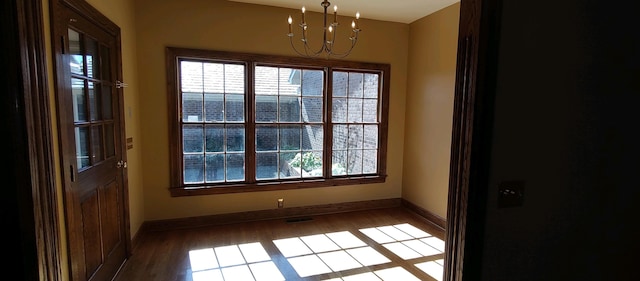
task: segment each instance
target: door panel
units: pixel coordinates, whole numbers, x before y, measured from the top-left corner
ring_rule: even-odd
[[[124,140],[121,95],[114,78],[121,77],[119,41],[119,29],[115,26],[104,27],[105,20],[96,21],[97,12],[89,7],[84,1],[69,6],[70,0],[60,0],[53,6],[56,60],[56,74],[62,163],[64,169],[65,197],[72,277],[74,281],[79,280],[103,281],[112,279],[127,258],[129,251],[126,200],[126,165],[123,146]],[[91,16],[86,16],[77,5],[91,11]]]

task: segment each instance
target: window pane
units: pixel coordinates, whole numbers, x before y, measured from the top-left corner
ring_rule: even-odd
[[[377,116],[378,116],[377,104],[377,100],[375,99],[365,99],[363,102],[363,119],[362,121],[366,123],[376,123],[378,120]]]
[[[245,151],[245,129],[244,125],[227,125],[226,134],[227,132],[226,141],[226,152],[240,152]]]
[[[234,153],[232,154],[227,154],[227,181],[241,181],[245,180],[245,175],[244,171],[245,167],[245,159],[244,154],[238,154]]]
[[[332,176],[346,175],[347,159],[347,151],[345,150],[335,150],[333,151],[332,160]]]
[[[324,148],[323,129],[323,125],[304,125],[301,137],[302,137],[303,150],[323,150]]]
[[[224,104],[223,102],[224,98],[224,94],[204,94],[204,99],[205,121],[210,122],[216,121],[218,122],[223,121]]]
[[[333,97],[346,97],[347,95],[347,90],[348,74],[345,72],[333,72]]]
[[[256,126],[256,151],[276,151],[278,147],[277,148],[278,142],[278,127],[271,125],[265,125],[261,126]]]
[[[348,153],[348,163],[347,172],[349,175],[353,175],[362,174],[362,150],[349,150]]]
[[[356,149],[363,148],[363,125],[349,125],[349,129],[348,146],[349,149],[356,148]]]
[[[284,125],[280,127],[280,150],[300,150],[301,142],[301,126],[297,125]]]
[[[273,122],[277,121],[277,114],[278,110],[277,103],[278,105],[278,100],[277,96],[256,96],[256,122]]]
[[[203,68],[204,74],[204,79],[203,83],[204,87],[204,92],[209,93],[224,93],[224,75],[223,64],[219,63],[204,63]]]
[[[302,112],[303,122],[323,122],[323,102],[322,98],[309,98],[305,97],[301,99],[303,108]]]
[[[180,62],[181,70],[180,68],[181,86],[181,92],[191,92],[202,93],[204,89],[203,88],[203,64],[200,62],[184,61]]]
[[[256,153],[256,177],[258,180],[267,179],[272,179],[277,178],[278,168],[278,153]]]
[[[378,98],[379,89],[378,88],[379,75],[377,74],[365,74],[364,77],[364,97],[367,98]]]
[[[378,147],[378,126],[376,125],[364,125],[364,148],[369,149],[377,149]]]
[[[323,163],[322,160],[322,154],[321,150],[316,152],[304,152],[302,155],[302,173],[303,177],[315,177],[322,176]]]
[[[323,71],[319,70],[302,70],[302,96],[322,96],[324,88],[324,82]]]
[[[297,69],[284,68],[280,68],[279,71],[278,90],[278,95],[299,96],[300,94],[300,76],[301,70]]]
[[[204,156],[201,154],[194,154],[196,155],[189,154],[185,154],[184,157],[184,161],[183,165],[184,169],[184,183],[199,183],[203,182],[204,176]]]
[[[348,145],[348,129],[347,125],[334,125],[333,128],[333,149],[335,150],[339,150],[346,149]]]
[[[362,122],[363,111],[362,110],[363,103],[362,99],[358,99],[350,98],[348,100],[348,122],[351,123],[355,122],[358,123]]]
[[[225,82],[224,86],[225,90],[225,93],[229,93],[244,94],[245,90],[244,84],[245,80],[244,72],[245,74],[244,65],[225,64],[224,67],[225,74],[224,72]]]
[[[203,152],[204,142],[204,131],[202,125],[183,125],[183,152]]]
[[[356,73],[351,72],[349,75],[348,95],[349,97],[362,98],[363,96],[363,74],[361,73]]]
[[[345,98],[333,98],[332,103],[332,121],[338,123],[343,123],[347,121],[347,99]]]
[[[280,153],[280,178],[301,178],[301,167],[300,158],[294,159],[296,155],[300,156],[300,153],[292,152],[288,152],[284,153]]]
[[[300,102],[298,97],[280,96],[279,105],[279,122],[300,122]]]
[[[278,95],[278,68],[273,67],[255,66],[255,91],[256,95]]]
[[[226,95],[225,112],[226,121],[244,121],[244,95]]]
[[[102,75],[101,79],[104,80],[110,81],[111,79],[111,75],[110,70],[111,72],[110,57],[110,49],[105,46],[101,46],[100,53],[101,51],[101,75]]]
[[[198,93],[194,94],[195,93],[183,93],[182,98],[182,122],[198,122],[202,121],[203,111],[203,95]]]
[[[376,150],[364,150],[363,153],[363,173],[368,174],[377,172],[377,155],[378,151]]]
[[[206,182],[221,182],[225,180],[225,175],[224,170],[225,172],[224,161],[224,154],[206,154]]]
[[[224,132],[224,125],[207,125],[205,128],[205,142],[206,152],[223,152],[224,142],[225,137]]]

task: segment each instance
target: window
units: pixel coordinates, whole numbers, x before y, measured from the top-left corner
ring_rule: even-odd
[[[382,64],[310,59],[173,48],[167,48],[168,98],[170,123],[171,195],[176,196],[268,190],[383,182],[386,176],[386,155],[389,65]]]

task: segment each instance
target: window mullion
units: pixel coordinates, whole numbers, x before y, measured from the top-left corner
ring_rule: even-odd
[[[324,138],[323,143],[324,143],[323,152],[323,170],[324,178],[332,178],[332,161],[333,135],[332,118],[331,120],[332,112],[333,81],[332,74],[333,69],[330,67],[324,68],[325,83],[324,92],[323,92],[325,108],[324,109],[324,118],[323,122],[324,134],[323,133]]]
[[[255,118],[255,68],[256,64],[254,62],[246,63],[245,70],[246,68],[246,79],[245,83],[246,87],[245,100],[246,107],[245,130],[245,179],[247,183],[256,183],[256,158],[255,137],[256,133]]]

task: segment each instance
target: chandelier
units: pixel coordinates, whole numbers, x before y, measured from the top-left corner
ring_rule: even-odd
[[[360,16],[359,12],[356,12],[355,19],[352,20],[351,25],[351,34],[349,38],[350,47],[346,50],[342,52],[338,52],[334,49],[337,30],[338,26],[337,17],[337,6],[333,6],[333,18],[331,24],[329,21],[327,10],[331,3],[326,0],[324,0],[321,4],[324,10],[324,21],[322,41],[322,45],[317,49],[312,48],[309,44],[307,36],[307,31],[308,27],[305,18],[305,7],[303,6],[301,10],[301,23],[299,24],[303,49],[299,50],[294,43],[292,27],[293,21],[292,17],[289,15],[288,19],[289,31],[287,35],[289,37],[292,48],[299,55],[307,57],[316,57],[324,53],[328,57],[326,58],[333,57],[343,58],[350,54],[356,44],[360,30],[358,26],[358,20]]]

